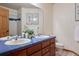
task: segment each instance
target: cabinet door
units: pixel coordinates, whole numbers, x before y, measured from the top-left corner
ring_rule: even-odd
[[[55,56],[55,51],[56,53],[55,48],[55,44],[51,44],[51,50],[50,48],[51,52],[51,56]]]
[[[3,27],[2,25],[3,33],[3,35],[6,36],[10,35],[9,34],[9,24],[8,17],[4,16],[2,19],[2,23]]]
[[[2,23],[2,16],[0,16],[0,37],[4,36],[3,35],[3,33],[2,26],[3,26]]]
[[[50,45],[51,44],[50,40],[48,40],[43,42],[42,43],[42,48],[44,48]]]
[[[42,50],[42,55],[43,55],[49,51],[50,51],[50,47],[49,46],[43,49]]]
[[[28,56],[29,55],[30,55],[41,50],[41,44],[36,44],[38,45],[35,45],[27,49]]]
[[[51,39],[51,47],[50,52],[51,50],[51,56],[55,56],[55,51],[56,53],[55,48],[55,38],[53,39]]]
[[[9,35],[9,16],[8,18],[9,13],[8,10],[5,9],[0,7],[0,37],[3,37]]]

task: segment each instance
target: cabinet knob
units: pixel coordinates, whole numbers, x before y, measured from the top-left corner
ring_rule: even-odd
[[[9,30],[5,31],[8,32],[9,32]]]

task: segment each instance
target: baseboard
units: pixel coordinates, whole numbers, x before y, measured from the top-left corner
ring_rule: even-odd
[[[79,54],[78,54],[75,52],[71,50],[65,49],[63,50],[71,52],[77,55],[78,57],[79,55]]]

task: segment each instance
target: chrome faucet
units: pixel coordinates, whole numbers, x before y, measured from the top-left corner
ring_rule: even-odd
[[[18,35],[16,35],[15,40],[18,40]]]

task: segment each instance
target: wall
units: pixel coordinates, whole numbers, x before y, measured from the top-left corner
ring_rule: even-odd
[[[42,10],[43,22],[43,26],[42,24],[43,28],[43,34],[48,34],[46,35],[53,34],[53,30],[52,23],[53,22],[52,19],[52,8],[53,4],[51,3],[47,3],[43,4],[42,3],[38,4],[32,4],[38,7]]]
[[[12,18],[17,19],[18,15],[18,11],[13,9],[10,9],[9,7],[9,18]]]
[[[17,16],[17,18],[21,19],[20,21],[17,21],[17,34],[21,34],[21,20],[22,20],[21,17],[21,8],[16,11],[18,11]]]
[[[56,38],[59,42],[63,43],[65,47],[64,48],[74,51],[79,54],[79,43],[77,43],[74,39],[74,34],[76,22],[75,21],[75,6],[72,2],[71,4],[69,3],[70,4],[64,3],[65,4],[60,3],[62,4],[54,4],[53,7],[53,16],[52,14],[53,18],[53,25],[52,23],[53,27],[53,31],[56,36]]]

